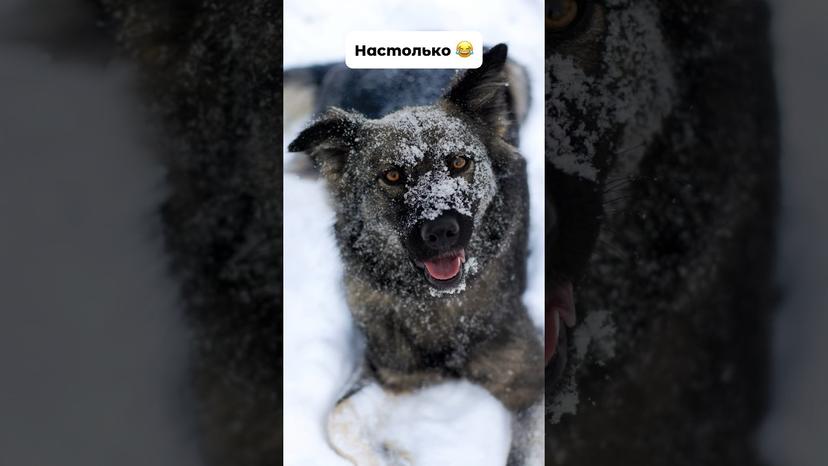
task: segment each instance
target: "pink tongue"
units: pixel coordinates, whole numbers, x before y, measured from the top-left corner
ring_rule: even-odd
[[[545,355],[546,363],[548,363],[557,350],[558,330],[560,323],[559,318],[568,327],[573,327],[576,322],[576,316],[573,295],[573,290],[571,282],[567,281],[556,286],[547,294],[545,318]]]
[[[558,340],[558,334],[559,316],[557,310],[553,308],[553,309],[547,311],[545,317],[545,359],[547,365],[556,352]]]
[[[424,261],[424,264],[431,277],[438,280],[447,280],[453,278],[459,273],[461,265],[461,257],[459,256],[440,258]]]

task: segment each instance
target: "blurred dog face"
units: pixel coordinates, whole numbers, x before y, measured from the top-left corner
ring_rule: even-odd
[[[671,111],[674,82],[666,45],[661,34],[658,11],[652,1],[607,0],[602,2],[589,0],[546,0],[546,141],[547,261],[548,279],[553,284],[547,288],[547,334],[558,335],[560,319],[571,325],[575,322],[572,285],[583,273],[594,248],[602,225],[608,219],[605,204],[606,194],[612,192],[610,199],[617,199],[629,180],[636,176],[638,165],[661,128],[662,119]],[[547,340],[547,361],[554,355],[556,342]]]
[[[296,138],[289,150],[307,150],[327,180],[337,211],[337,236],[351,270],[393,290],[438,296],[460,292],[498,250],[492,227],[480,228],[498,191],[493,155],[503,151],[502,94],[504,90],[502,72],[506,49],[496,47],[484,56],[484,65],[458,80],[443,99],[432,106],[406,108],[375,120],[335,108],[327,111]],[[504,231],[499,240],[508,238]]]

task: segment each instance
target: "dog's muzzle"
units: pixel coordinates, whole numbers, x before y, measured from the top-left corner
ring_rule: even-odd
[[[469,218],[453,211],[449,211],[434,219],[423,222],[414,227],[409,239],[409,247],[415,265],[423,270],[424,276],[428,283],[437,288],[446,289],[454,287],[462,281],[463,271],[463,265],[466,259],[465,248],[471,235],[472,222]]]

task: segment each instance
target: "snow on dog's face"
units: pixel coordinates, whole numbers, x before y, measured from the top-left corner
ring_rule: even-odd
[[[498,191],[496,160],[507,152],[510,157],[517,156],[504,141],[506,115],[503,109],[505,46],[497,46],[483,56],[484,66],[461,75],[442,99],[433,106],[408,107],[375,120],[334,108],[330,109],[303,131],[289,147],[291,151],[306,150],[328,181],[337,213],[336,234],[349,272],[370,278],[371,282],[391,290],[421,294],[426,289],[431,296],[437,297],[461,292],[499,247],[492,244],[491,224],[483,228],[489,208]]]
[[[372,238],[381,237],[391,228],[394,238],[389,242],[399,247],[398,254],[407,254],[416,268],[420,269],[428,284],[439,290],[456,290],[463,282],[467,249],[497,189],[487,149],[482,138],[474,132],[473,126],[437,107],[421,107],[402,110],[377,121],[366,122],[363,127],[360,148],[362,162],[344,173],[351,183],[374,184],[366,187],[373,195],[362,198],[365,214],[373,212],[379,216],[378,230],[371,233]]]
[[[661,128],[662,121],[672,108],[675,88],[668,48],[662,36],[658,8],[651,0],[546,0],[546,116],[547,276],[553,285],[547,288],[547,336],[559,333],[559,318],[570,325],[575,321],[571,284],[583,273],[608,214],[604,208],[609,200],[613,211],[622,211],[623,192]],[[556,341],[547,341],[547,361],[553,355]]]

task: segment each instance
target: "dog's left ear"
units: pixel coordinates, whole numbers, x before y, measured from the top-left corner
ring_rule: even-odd
[[[507,100],[507,78],[505,70],[505,66],[507,55],[507,45],[500,43],[483,54],[481,67],[469,70],[464,73],[453,83],[448,92],[444,95],[444,99],[472,117],[477,119],[501,136],[505,135],[508,129],[509,123]]]
[[[334,107],[329,109],[316,119],[295,138],[288,146],[289,152],[307,152],[314,164],[328,180],[335,181],[342,172],[357,139],[357,134],[364,121],[364,116]]]

